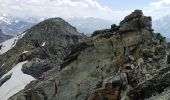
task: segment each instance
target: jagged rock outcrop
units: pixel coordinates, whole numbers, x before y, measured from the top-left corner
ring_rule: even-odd
[[[4,41],[9,39],[13,37],[8,35],[3,34],[2,30],[0,28],[0,43],[4,42]],[[0,48],[1,48],[1,47],[0,46]]]
[[[43,66],[50,59],[48,63],[56,65],[57,63],[57,66],[48,71],[43,74],[43,77],[40,78],[26,86],[25,89],[8,99],[11,100],[141,100],[148,99],[153,100],[153,98],[156,100],[156,97],[151,97],[154,95],[167,95],[163,93],[166,88],[168,93],[170,85],[169,82],[170,75],[169,72],[170,71],[169,66],[169,48],[164,37],[159,34],[153,32],[151,22],[151,17],[144,16],[141,10],[135,10],[132,14],[128,15],[120,24],[120,26],[112,25],[111,29],[99,30],[94,32],[94,33],[90,38],[83,42],[75,40],[78,44],[70,46],[63,44],[62,45],[66,47],[69,52],[64,53],[64,58],[59,64],[58,62],[60,61],[52,57],[56,56],[59,57],[52,52],[47,53],[48,54],[47,59],[40,60],[36,61],[32,58],[28,57],[29,61],[22,69],[28,73],[32,70],[39,67],[43,70]],[[38,36],[42,38],[47,38],[40,35],[39,36],[39,32],[45,32],[44,27],[43,30],[38,32],[30,31],[30,34],[24,35],[25,39],[21,39],[24,44],[29,43],[35,43],[29,39],[35,39],[37,45],[33,45],[34,49],[38,47],[43,41],[39,40]],[[49,49],[47,42],[47,46],[43,47],[46,53]],[[28,59],[24,55],[20,56],[21,60]],[[54,49],[57,48],[58,44],[54,44]],[[30,55],[33,53],[26,53],[26,55]],[[66,28],[63,29],[72,32]],[[44,64],[43,60],[46,62]],[[53,47],[53,45],[49,46]],[[31,37],[28,39],[26,38]],[[20,44],[21,42],[17,43]]]
[[[152,21],[151,17],[149,17],[143,16],[143,12],[140,10],[135,10],[133,13],[128,16],[126,16],[124,20],[120,22],[120,29],[118,29],[122,32],[133,31],[138,31],[142,29],[144,29],[150,31],[152,28]]]

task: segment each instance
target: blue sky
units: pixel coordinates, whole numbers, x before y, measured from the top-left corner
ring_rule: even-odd
[[[114,10],[127,10],[138,9],[142,9],[147,6],[149,6],[150,3],[154,1],[155,0],[98,0],[99,3],[104,6],[108,6],[110,8]]]

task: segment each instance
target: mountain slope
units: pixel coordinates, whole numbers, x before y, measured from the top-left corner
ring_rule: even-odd
[[[12,38],[12,36],[6,35],[3,33],[1,29],[0,30],[0,43],[6,41],[4,40],[8,40],[8,39]]]
[[[53,68],[59,69],[58,65],[60,64],[66,55],[66,54],[70,52],[70,50],[68,47],[85,40],[86,37],[82,34],[78,33],[75,27],[71,26],[71,25],[60,18],[51,18],[53,19],[48,19],[42,22],[41,22],[18,36],[13,38],[10,42],[6,41],[1,44],[3,45],[1,49],[4,52],[1,52],[0,57],[0,78],[1,76],[0,83],[0,91],[4,90],[5,89],[4,93],[0,95],[0,99],[6,100],[9,97],[13,95],[23,89],[26,85],[32,81],[32,80],[37,79],[37,80],[41,78],[43,73]],[[20,77],[17,73],[17,72],[23,72]],[[14,83],[9,83],[15,79],[18,80]],[[10,74],[7,74],[4,76],[5,72]],[[25,75],[27,76],[29,77],[25,77]],[[9,46],[9,48],[6,47]],[[26,66],[24,67],[21,66]]]
[[[155,34],[152,30],[152,22],[151,17],[144,16],[141,10],[136,10],[122,20],[119,26],[113,26],[109,29],[95,31],[91,37],[83,41],[85,37],[77,32],[74,27],[72,27],[67,23],[61,19],[51,19],[40,23],[26,32],[26,33],[16,44],[12,49],[1,56],[0,57],[1,70],[9,68],[7,67],[25,61],[29,61],[22,66],[22,71],[27,74],[33,76],[36,80],[27,85],[25,88],[7,100],[121,100],[119,99],[128,100],[142,100],[147,99],[152,100],[152,98],[157,99],[156,97],[151,97],[154,95],[166,95],[164,90],[169,90],[170,84],[169,76],[170,66],[169,68],[170,60],[170,51],[164,37],[159,34]],[[6,80],[11,79],[8,77],[0,80]],[[60,45],[61,41],[65,42]]]
[[[22,62],[18,64],[14,67],[14,68],[2,77],[2,78],[4,77],[8,77],[6,76],[11,75],[11,77],[8,81],[4,83],[2,87],[0,89],[1,95],[0,93],[0,98],[3,100],[5,100],[12,96],[14,94],[23,89],[24,89],[25,86],[32,81],[35,80],[32,76],[27,75],[23,73],[21,69],[22,69],[22,65],[28,62]]]

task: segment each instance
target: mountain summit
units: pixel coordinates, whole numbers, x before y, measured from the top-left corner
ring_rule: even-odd
[[[43,21],[23,33],[24,34],[19,35],[12,47],[7,52],[0,54],[0,76],[2,76],[0,79],[0,99],[7,100],[121,100],[159,100],[165,97],[170,99],[169,91],[170,83],[169,85],[170,67],[169,68],[170,60],[170,47],[165,38],[158,33],[154,33],[152,27],[152,21],[151,17],[145,16],[141,10],[136,10],[122,20],[119,26],[113,24],[110,29],[98,30],[94,32],[92,36],[88,38],[77,32],[76,28],[71,25],[60,18],[54,18]]]
[[[33,41],[37,41],[39,45],[42,43],[47,41],[47,44],[52,45],[54,46],[52,47],[58,46],[56,47],[61,46],[67,46],[75,43],[80,41],[79,37],[80,38],[82,38],[84,35],[77,32],[77,29],[69,24],[70,23],[65,22],[63,19],[59,18],[50,18],[52,19],[48,19],[42,22],[41,22],[30,29],[29,29],[27,33],[24,37],[24,41],[30,41],[30,43],[33,39]]]

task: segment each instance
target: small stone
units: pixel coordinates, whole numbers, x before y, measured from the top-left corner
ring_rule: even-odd
[[[128,58],[133,61],[135,60],[135,59],[131,54]]]
[[[151,62],[154,60],[152,58],[148,58],[148,61]]]

